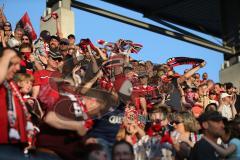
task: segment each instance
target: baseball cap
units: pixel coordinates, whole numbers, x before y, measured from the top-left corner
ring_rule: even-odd
[[[222,99],[226,97],[231,97],[233,95],[229,95],[229,94],[225,92],[220,94],[222,95],[220,96],[221,98]]]
[[[55,39],[59,42],[60,42],[60,38],[58,36],[52,35],[50,38],[50,40]]]
[[[203,113],[198,117],[198,120],[200,124],[209,120],[214,121],[228,120],[226,118],[221,115],[218,111],[207,111]]]
[[[44,38],[42,39],[47,42],[50,41],[51,36],[49,31],[45,30],[43,30],[42,32],[41,30],[40,37]]]
[[[139,61],[139,65],[141,65],[145,66],[145,62],[141,60]]]
[[[65,45],[69,45],[69,43],[68,39],[64,38],[63,37],[60,41],[60,45],[63,45],[61,44]]]

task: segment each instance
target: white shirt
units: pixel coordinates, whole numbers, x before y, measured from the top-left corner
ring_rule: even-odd
[[[223,117],[225,117],[229,120],[231,120],[233,117],[232,110],[230,105],[223,105],[222,112],[223,113],[221,113]]]

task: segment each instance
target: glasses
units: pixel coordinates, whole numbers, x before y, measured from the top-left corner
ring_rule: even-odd
[[[60,62],[62,61],[62,58],[55,58],[51,57],[52,59],[52,60]]]
[[[177,125],[184,122],[176,120],[171,122],[173,124],[175,124]]]

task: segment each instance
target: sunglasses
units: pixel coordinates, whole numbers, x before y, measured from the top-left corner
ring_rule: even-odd
[[[174,120],[176,121],[172,121],[171,124],[173,125],[174,124],[178,125],[178,124],[182,123],[182,121]]]
[[[55,58],[51,57],[52,59],[52,60],[60,62],[62,61],[62,58]]]
[[[22,54],[31,54],[33,52],[19,52]]]

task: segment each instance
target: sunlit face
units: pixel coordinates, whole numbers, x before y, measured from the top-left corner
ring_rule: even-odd
[[[20,62],[21,60],[17,55],[13,57],[10,61],[10,67],[8,69],[6,79],[8,80],[12,79],[17,71],[20,70]]]
[[[29,38],[25,35],[22,37],[22,43],[29,44],[30,42]]]
[[[3,27],[4,31],[10,31],[11,29],[11,25],[9,23],[5,23]]]
[[[29,55],[33,52],[31,52],[31,48],[22,48],[20,51],[22,55],[22,59],[28,58],[25,56],[27,55],[31,56]]]
[[[214,90],[216,93],[220,93],[221,89],[219,85],[217,84],[214,85]]]
[[[72,37],[71,36],[68,40],[70,45],[71,43],[72,45],[75,44],[75,39]]]
[[[15,38],[20,41],[21,41],[23,34],[24,33],[20,30],[16,30],[18,31],[15,31]]]
[[[61,64],[61,60],[59,59],[53,59],[53,58],[49,56],[48,61],[48,66],[55,70],[57,70],[60,64]]]
[[[51,39],[49,45],[50,43],[50,48],[53,49],[54,49],[58,48],[59,44],[59,41],[57,39],[53,38]]]
[[[125,72],[125,74],[126,78],[131,79],[134,77],[135,73],[133,70],[129,70]]]
[[[156,122],[161,122],[161,126],[167,126],[169,121],[168,122],[168,118],[166,117],[167,116],[162,113],[163,112],[158,111],[160,112],[152,113],[150,117],[150,118],[154,125],[158,123]]]
[[[25,80],[18,83],[18,84],[20,87],[20,92],[24,94],[27,94],[31,92],[33,83],[31,83],[33,82],[29,80]]]
[[[209,97],[209,99],[214,100],[216,99],[216,94],[210,94]]]

